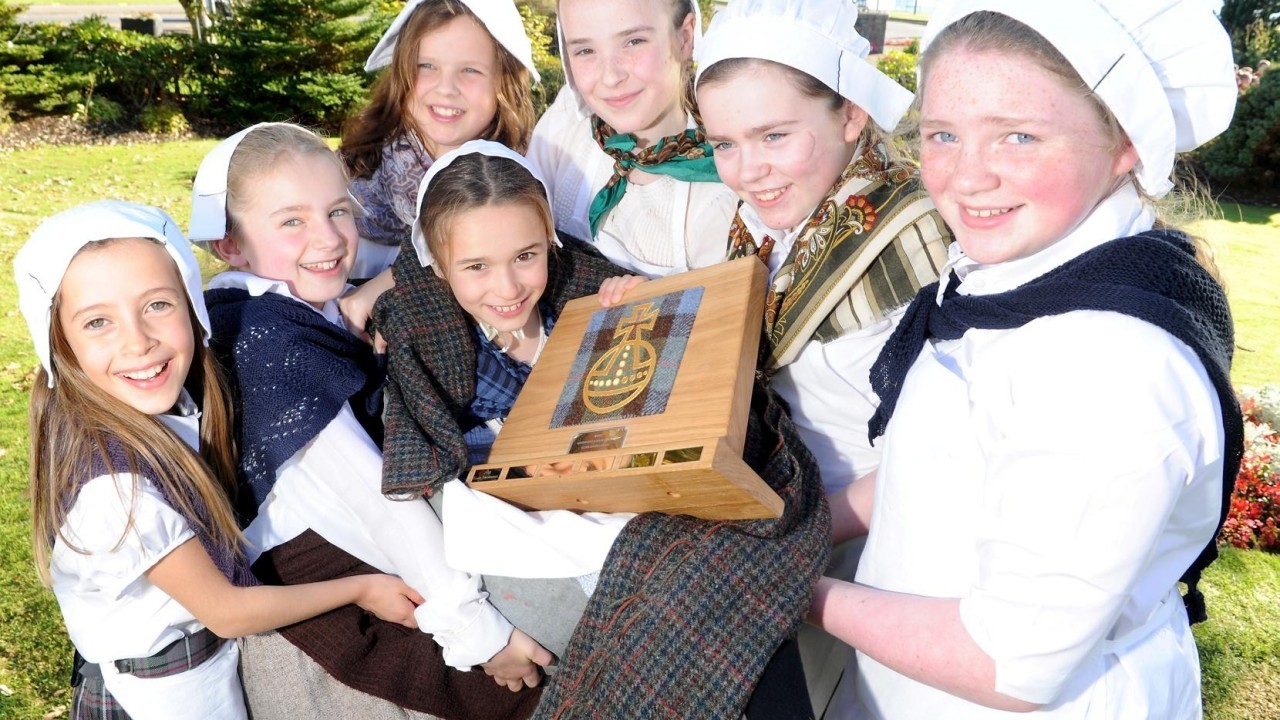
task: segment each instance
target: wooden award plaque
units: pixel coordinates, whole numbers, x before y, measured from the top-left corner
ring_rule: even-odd
[[[783,502],[742,459],[761,326],[766,268],[757,258],[749,257],[641,284],[618,306],[602,309],[595,295],[568,302],[492,449],[488,463],[471,468],[467,484],[522,508],[617,512],[655,511],[711,519],[754,519],[779,517]]]

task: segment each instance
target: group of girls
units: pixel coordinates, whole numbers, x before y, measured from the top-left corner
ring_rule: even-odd
[[[230,266],[203,290],[188,242],[161,210],[112,201],[79,207],[45,221],[14,261],[22,303],[43,369],[31,403],[35,557],[53,585],[83,664],[75,717],[99,717],[111,707],[135,717],[244,717],[300,716],[425,717],[1001,717],[1010,710],[1057,718],[1199,717],[1198,663],[1179,586],[1207,562],[1241,453],[1241,416],[1230,388],[1231,312],[1200,243],[1160,220],[1153,202],[1170,191],[1173,159],[1226,129],[1235,101],[1229,44],[1207,8],[1171,0],[1077,0],[1067,3],[953,0],[940,4],[925,31],[918,99],[872,67],[848,0],[731,0],[702,36],[697,4],[688,0],[559,0],[558,31],[567,85],[534,128],[528,84],[538,78],[514,4],[473,0],[411,0],[376,47],[367,68],[387,67],[335,155],[311,132],[282,122],[254,126],[220,143],[203,162],[194,185],[190,235]],[[597,292],[609,306],[638,282],[751,254],[769,266],[761,358],[744,456],[785,501],[781,519],[719,524],[678,516],[519,511],[455,481],[486,455],[567,299]],[[795,649],[803,617],[845,643],[839,653]],[[905,159],[898,127],[911,106],[919,113],[919,166]],[[865,546],[830,559],[831,544],[866,536]],[[355,335],[369,328],[388,344],[385,358]]]

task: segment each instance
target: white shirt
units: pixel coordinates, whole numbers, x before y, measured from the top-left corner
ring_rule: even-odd
[[[856,579],[873,587],[925,596],[959,598],[961,619],[968,633],[996,664],[996,691],[1046,707],[1036,716],[1056,718],[1198,718],[1201,712],[1198,657],[1177,589],[1177,579],[1213,536],[1220,505],[1224,444],[1219,401],[1202,365],[1191,349],[1156,326],[1113,312],[1080,311],[1038,319],[1013,330],[970,330],[959,340],[930,342],[910,370],[886,435],[869,536]],[[1119,192],[1071,235],[1028,259],[984,267],[954,253],[963,294],[987,294],[1015,287],[1111,238],[1149,229],[1151,219],[1132,192]],[[1007,714],[977,706],[899,675],[859,653],[857,717],[997,718]]]
[[[237,672],[238,652],[235,642],[226,643],[214,656],[197,667],[162,679],[143,679],[117,673],[112,660],[149,657],[179,638],[205,628],[188,610],[145,577],[149,569],[175,549],[195,536],[187,520],[166,503],[150,479],[125,472],[98,476],[84,483],[53,545],[50,569],[53,587],[71,640],[88,662],[100,664],[107,689],[134,718],[242,718],[246,716]],[[199,411],[184,390],[178,402],[182,415],[155,416],[192,447],[198,448]],[[72,549],[62,535],[83,552]]]
[[[339,548],[386,573],[397,574],[427,600],[414,611],[420,629],[431,634],[442,647],[446,663],[462,670],[487,661],[507,644],[513,627],[489,602],[479,576],[455,570],[445,562],[441,521],[425,500],[391,501],[381,494],[382,455],[358,422],[347,404],[313,440],[278,469],[273,489],[259,508],[259,514],[244,532],[258,555],[287,541],[309,528]],[[269,291],[290,297],[286,284],[240,272],[225,272],[210,280],[209,288],[240,287],[257,296]],[[335,301],[330,301],[318,312],[335,325],[344,326]]]
[[[621,201],[605,217],[593,244],[612,262],[639,274],[655,278],[719,263],[726,259],[728,231],[738,205],[738,196],[723,183],[685,182],[659,175],[646,184],[629,183]],[[528,158],[548,184],[556,228],[584,241],[592,240],[589,218],[590,203],[611,177],[614,160],[600,148],[593,135],[590,112],[579,101],[574,90],[566,85],[538,122],[530,143]]]

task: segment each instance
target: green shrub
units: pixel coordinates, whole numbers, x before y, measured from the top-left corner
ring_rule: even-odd
[[[538,118],[554,100],[565,80],[563,69],[560,59],[556,53],[556,25],[552,16],[543,13],[531,5],[523,4],[518,8],[523,20],[526,33],[532,41],[532,57],[542,82],[533,86],[531,92],[535,113]]]
[[[916,54],[903,50],[893,50],[881,56],[876,65],[879,70],[912,92],[916,91],[916,72],[917,58]]]
[[[392,17],[381,5],[372,8],[368,0],[248,0],[235,4],[235,11],[230,17],[216,18],[210,31],[212,42],[201,47],[198,56],[200,87],[192,108],[196,114],[228,130],[264,120],[291,120],[332,131],[365,100],[371,77],[361,71],[364,61]]]
[[[125,121],[146,105],[163,101],[176,101],[189,71],[192,55],[190,39],[185,36],[148,36],[109,27],[98,17],[90,17],[65,26],[49,23],[15,26],[5,25],[5,15],[0,14],[0,95],[9,101],[16,115],[27,116],[46,114],[87,114],[92,100],[107,99],[120,106],[125,115],[120,120]]]
[[[1280,184],[1280,72],[1272,70],[1263,74],[1259,83],[1240,96],[1231,125],[1220,137],[1200,151],[1199,159],[1208,176],[1218,182],[1237,183],[1241,185],[1273,188]]]
[[[139,115],[139,123],[142,129],[146,132],[159,135],[174,137],[182,136],[190,131],[190,127],[180,108],[173,104],[161,102],[144,107]]]
[[[77,106],[76,117],[90,124],[105,126],[118,126],[124,124],[128,117],[122,105],[106,97],[96,97],[87,100]]]

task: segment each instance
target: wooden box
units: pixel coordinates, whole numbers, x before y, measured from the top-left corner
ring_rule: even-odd
[[[566,509],[614,512],[654,511],[713,519],[751,519],[779,517],[783,501],[741,460],[761,329],[766,268],[757,258],[750,257],[641,284],[618,307],[602,309],[595,295],[568,303],[492,449],[488,463],[471,468],[467,484],[525,509]]]

